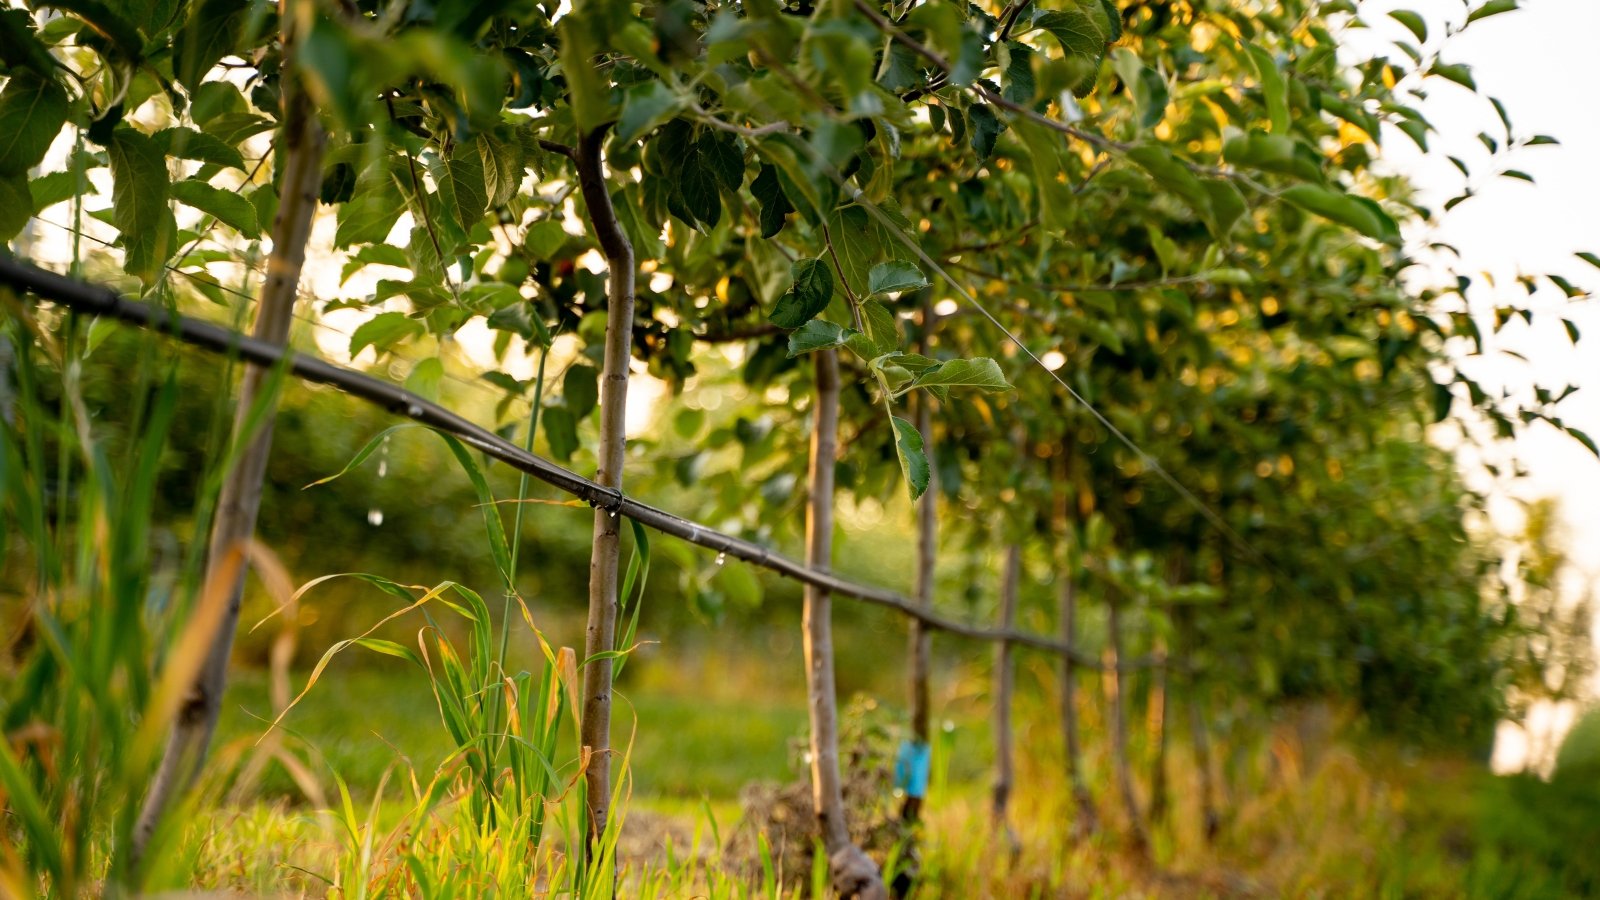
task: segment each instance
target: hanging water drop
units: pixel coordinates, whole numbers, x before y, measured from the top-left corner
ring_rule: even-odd
[[[726,552],[719,552],[715,560],[715,564],[718,566],[723,566],[726,561]]]
[[[379,453],[379,461],[377,471],[377,477],[382,478],[387,476],[390,439],[390,436],[385,436],[380,444]]]
[[[380,509],[374,508],[367,513],[367,520],[371,526],[377,527],[382,525],[384,518],[384,514]]]

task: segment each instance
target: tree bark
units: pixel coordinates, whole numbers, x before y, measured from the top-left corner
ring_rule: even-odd
[[[804,591],[803,622],[810,727],[811,777],[814,808],[835,891],[842,897],[881,900],[886,894],[877,866],[851,841],[843,795],[838,746],[838,719],[831,630],[831,593],[809,584]],[[838,354],[832,349],[815,353],[816,394],[809,474],[810,493],[806,523],[807,564],[822,571],[831,568],[835,466],[839,396]]]
[[[1218,810],[1212,756],[1198,676],[1191,666],[1187,679],[1191,742],[1198,776],[1203,834],[1208,843],[1214,840],[1220,830],[1221,821]],[[1179,614],[1178,631],[1183,659],[1191,664],[1197,643],[1192,611],[1185,610]]]
[[[926,755],[930,750],[930,701],[931,635],[921,621],[913,619],[910,624],[909,638],[910,682],[909,698],[912,753]],[[918,503],[915,599],[924,609],[932,609],[935,588],[937,543],[937,476],[930,465],[929,485]],[[916,395],[916,425],[931,463],[933,450],[932,417],[932,398],[925,391]],[[924,797],[915,784],[906,793],[901,813],[902,822],[912,823],[918,820]],[[927,354],[934,317],[930,301],[924,301],[921,312],[922,331],[919,352]]]
[[[1148,723],[1154,738],[1150,792],[1149,815],[1152,821],[1159,822],[1166,816],[1169,806],[1168,772],[1167,767],[1168,732],[1167,722],[1169,675],[1168,656],[1165,647],[1158,645],[1155,654],[1155,665],[1152,671],[1153,684],[1149,700]]]
[[[1073,832],[1080,837],[1098,830],[1098,817],[1095,801],[1085,781],[1078,725],[1077,690],[1077,662],[1074,651],[1062,654],[1061,716],[1063,725],[1065,768],[1074,803],[1075,819]],[[1062,455],[1062,489],[1058,495],[1058,517],[1063,546],[1066,550],[1061,580],[1059,623],[1062,640],[1072,651],[1078,650],[1077,619],[1078,584],[1081,571],[1073,545],[1078,539],[1074,471],[1069,448]]]
[[[1008,804],[1014,784],[1014,753],[1011,709],[1014,678],[1012,644],[1002,639],[997,645],[995,659],[994,729],[995,733],[995,775],[992,791],[991,815],[996,828],[1012,845],[1016,844],[1008,823]],[[1008,630],[1013,627],[1016,616],[1021,575],[1022,546],[1019,540],[1014,540],[1007,546],[1001,589],[1000,628]]]
[[[1125,701],[1120,666],[1122,652],[1121,603],[1114,599],[1109,605],[1108,624],[1109,639],[1107,677],[1112,725],[1114,763],[1119,787],[1128,817],[1130,830],[1135,848],[1142,851],[1149,845],[1134,785],[1128,755]]]
[[[1063,724],[1066,772],[1073,797],[1076,816],[1075,832],[1082,834],[1093,833],[1098,827],[1097,812],[1094,799],[1085,782],[1078,726],[1077,693],[1077,664],[1072,654],[1064,654],[1062,658],[1062,720]],[[1075,567],[1069,567],[1062,575],[1062,590],[1060,600],[1061,639],[1069,645],[1076,646],[1077,634],[1077,589],[1078,573]]]
[[[607,322],[601,382],[601,415],[596,482],[603,487],[621,490],[623,479],[627,391],[632,341],[635,277],[634,251],[618,221],[608,191],[601,158],[606,125],[584,134],[574,152],[580,188],[596,238],[608,264]],[[594,854],[605,834],[611,809],[610,728],[614,660],[602,654],[615,650],[621,522],[615,510],[597,506],[594,514],[586,637],[580,743],[589,755],[585,772],[587,794],[586,853]]]
[[[253,332],[255,338],[282,347],[287,341],[308,238],[321,184],[324,134],[295,68],[302,18],[287,2],[281,15],[282,67],[282,127],[277,140],[282,151],[281,201],[272,228],[272,247]],[[241,565],[236,572],[218,631],[192,687],[177,714],[164,754],[134,829],[130,851],[133,865],[137,868],[150,839],[175,796],[187,790],[203,766],[216,725],[241,604],[245,570]],[[242,554],[253,536],[272,439],[274,411],[270,409],[254,434],[247,434],[248,420],[269,370],[249,364],[242,377],[233,429],[234,441],[248,440],[236,464],[223,481],[210,537],[204,583],[210,583],[232,555]]]

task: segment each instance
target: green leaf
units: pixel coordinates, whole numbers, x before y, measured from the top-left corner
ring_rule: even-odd
[[[820,314],[827,306],[833,295],[833,276],[827,264],[822,259],[801,259],[792,265],[793,285],[779,300],[768,319],[780,328],[792,329],[800,327]]]
[[[258,222],[255,208],[248,199],[233,191],[218,189],[199,179],[188,179],[172,184],[172,194],[180,202],[211,215],[221,222],[231,227],[247,238],[257,238],[261,231]]]
[[[0,62],[13,71],[28,70],[39,76],[51,77],[55,69],[55,62],[43,43],[37,38],[35,24],[31,12],[25,9],[0,9]]]
[[[877,301],[867,301],[862,304],[862,310],[866,334],[873,344],[877,354],[900,350],[900,335],[897,321],[893,313]]]
[[[1134,101],[1140,126],[1147,129],[1155,127],[1163,119],[1170,95],[1166,82],[1154,71],[1145,65],[1133,51],[1123,46],[1111,51],[1113,67]]]
[[[670,119],[682,105],[682,99],[659,80],[652,79],[629,87],[624,98],[621,114],[615,130],[614,140],[620,144],[627,145],[647,134]]]
[[[453,149],[447,162],[432,168],[444,208],[463,232],[467,232],[483,218],[489,202],[483,156],[476,139],[458,143]]]
[[[890,416],[895,434],[895,444],[897,456],[904,476],[907,482],[911,500],[915,501],[926,491],[930,480],[930,467],[925,453],[921,434],[911,423],[898,417]]]
[[[1058,41],[1067,54],[1088,58],[1097,58],[1105,49],[1109,36],[1098,19],[1082,6],[1072,0],[1068,0],[1065,9],[1043,11],[1035,17],[1033,25],[1047,32]]]
[[[1600,459],[1600,447],[1593,438],[1584,431],[1571,426],[1563,425],[1562,427],[1568,434],[1581,443],[1593,454]]]
[[[385,265],[398,268],[409,268],[409,261],[403,249],[387,244],[373,244],[362,247],[348,259],[341,271],[341,286],[354,274],[369,265]]]
[[[1032,121],[1018,119],[1015,123],[1015,133],[1026,147],[1033,174],[1032,184],[1038,193],[1036,204],[1037,216],[1052,231],[1064,231],[1072,226],[1072,217],[1075,204],[1075,196],[1066,180],[1061,154],[1065,144],[1057,134]]]
[[[240,151],[208,133],[181,126],[174,126],[158,132],[151,137],[165,154],[169,156],[209,163],[245,171],[245,163]]]
[[[1026,105],[1032,102],[1037,92],[1037,86],[1032,67],[1033,52],[1027,45],[1014,41],[1007,41],[1003,46],[1006,52],[1006,63],[1003,74],[1003,97],[1010,102]]]
[[[363,323],[350,336],[349,355],[355,358],[366,346],[371,346],[381,354],[406,338],[422,334],[425,330],[423,323],[400,312],[384,312]]]
[[[990,358],[951,360],[926,371],[912,382],[912,388],[929,388],[933,387],[952,388],[970,387],[989,392],[1009,391],[1015,388],[1004,377],[996,361]]]
[[[1520,170],[1510,169],[1500,172],[1500,176],[1525,181],[1533,184],[1535,180],[1529,173]]]
[[[1419,43],[1426,43],[1428,35],[1428,29],[1425,21],[1421,15],[1414,11],[1408,10],[1395,10],[1388,13],[1391,18],[1403,25],[1415,36]]]
[[[417,362],[405,379],[404,385],[406,389],[430,401],[438,402],[440,384],[444,374],[443,363],[438,357],[429,357]]]
[[[997,116],[987,104],[975,103],[967,111],[967,118],[971,127],[970,145],[977,154],[979,161],[987,160],[992,154],[998,138],[1007,129],[1007,124]]]
[[[870,271],[868,291],[870,295],[879,295],[917,290],[928,287],[930,283],[915,264],[902,260],[894,260],[873,266]]]
[[[197,0],[190,5],[188,16],[173,42],[174,74],[178,81],[192,92],[223,57],[237,52],[252,4],[238,0]]]
[[[1485,18],[1518,9],[1518,0],[1490,0],[1487,3],[1470,13],[1466,21],[1468,25]]]
[[[552,406],[544,410],[542,425],[552,456],[564,462],[568,461],[579,446],[576,420],[571,411],[562,406]]]
[[[871,268],[884,259],[886,248],[891,246],[898,250],[902,245],[877,223],[864,208],[857,204],[834,210],[827,218],[828,237],[833,253],[837,255],[839,267],[850,292],[859,297],[867,293]]]
[[[588,22],[580,21],[576,14],[568,14],[559,23],[561,70],[569,87],[569,99],[575,124],[582,133],[587,133],[611,120],[614,113],[610,100],[607,80],[594,62],[601,49]]]
[[[1575,346],[1577,345],[1580,337],[1580,333],[1578,327],[1572,320],[1563,318],[1562,322],[1571,343]]]
[[[1450,382],[1439,383],[1434,383],[1434,422],[1441,422],[1449,417],[1454,400],[1454,395]]]
[[[1285,189],[1280,196],[1295,205],[1336,222],[1350,227],[1368,237],[1388,243],[1398,243],[1398,229],[1394,221],[1374,202],[1314,185],[1301,184]]]
[[[66,120],[68,109],[67,92],[52,80],[26,70],[12,75],[0,92],[0,175],[23,175],[40,163]]]
[[[762,238],[770,238],[778,234],[785,225],[787,213],[795,210],[782,189],[776,168],[770,164],[763,163],[750,187],[752,195],[760,205],[760,233]]]
[[[592,366],[584,365],[572,365],[567,369],[563,379],[563,396],[566,407],[577,421],[584,419],[597,407],[599,398],[598,383],[599,371]]]
[[[1242,197],[1234,187],[1214,179],[1203,180],[1170,153],[1166,148],[1156,144],[1143,144],[1132,148],[1127,153],[1128,157],[1145,169],[1158,184],[1174,193],[1192,208],[1206,224],[1214,237],[1222,240],[1244,209]]]
[[[1470,67],[1464,64],[1448,64],[1437,60],[1428,71],[1428,75],[1437,75],[1473,91],[1477,90],[1475,82],[1471,74]]]
[[[6,178],[15,177],[24,179],[32,201],[31,210],[35,215],[52,205],[71,199],[77,193],[78,177],[76,173],[68,171],[50,173],[30,180],[19,176],[0,176]],[[85,192],[92,193],[92,187],[85,178]]]
[[[523,176],[523,163],[519,145],[503,139],[488,130],[477,135],[476,142],[480,153],[488,208],[495,209],[504,206],[520,189]]]
[[[1252,131],[1230,138],[1224,146],[1224,159],[1233,164],[1296,177],[1306,181],[1319,182],[1323,180],[1319,159],[1314,151],[1304,143],[1282,134],[1272,134],[1262,131]]]
[[[1600,255],[1591,252],[1583,251],[1574,254],[1580,259],[1586,262],[1595,268],[1600,269]]]
[[[25,176],[18,174],[0,175],[0,244],[8,241],[17,235],[27,223],[35,206],[34,200],[30,193],[30,186]]]
[[[255,135],[270,131],[275,127],[275,123],[269,119],[249,113],[224,113],[207,121],[204,126],[205,131],[227,145],[235,146]]]
[[[175,244],[176,228],[168,205],[169,179],[165,158],[153,141],[145,135],[127,126],[117,126],[106,145],[113,179],[112,221],[120,232],[125,254],[124,270],[137,276],[148,285],[156,280]]]
[[[651,223],[636,199],[639,195],[639,185],[633,184],[612,192],[612,202],[618,218],[639,259],[657,259],[665,253],[665,247],[661,239],[661,229],[659,223]]]
[[[792,358],[810,352],[842,346],[852,337],[860,333],[822,319],[813,318],[790,334],[788,344],[788,357]]]
[[[58,9],[72,14],[82,20],[95,32],[110,42],[117,55],[129,62],[137,62],[142,59],[143,41],[135,26],[120,13],[98,0],[50,0],[37,5]]]
[[[680,121],[674,121],[671,128],[663,129],[659,148],[667,157],[670,179],[691,219],[690,224],[701,223],[707,229],[714,228],[720,220],[722,205],[720,191],[721,178],[706,151],[714,151],[714,145],[698,140],[690,140],[687,126]]]
[[[334,243],[336,248],[342,248],[358,243],[380,243],[386,239],[406,207],[405,196],[394,179],[391,168],[393,160],[379,159],[366,167],[358,177],[350,200],[341,205],[337,214],[337,226]]]
[[[1266,50],[1254,44],[1245,44],[1246,48],[1260,81],[1271,125],[1272,132],[1282,134],[1288,132],[1290,120],[1286,86],[1273,58]]]

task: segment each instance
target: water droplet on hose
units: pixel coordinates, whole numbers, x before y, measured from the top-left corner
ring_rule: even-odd
[[[607,513],[610,518],[616,518],[617,514],[616,510],[612,510]]]
[[[719,552],[715,560],[715,564],[718,566],[724,565],[726,561],[726,552]]]
[[[369,524],[375,527],[382,525],[384,520],[384,514],[380,509],[374,508],[367,513],[367,520]]]

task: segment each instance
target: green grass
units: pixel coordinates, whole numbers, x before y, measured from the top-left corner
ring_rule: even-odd
[[[632,772],[636,797],[688,800],[732,800],[745,783],[792,778],[790,741],[803,733],[807,712],[797,700],[752,706],[742,698],[705,699],[644,688],[618,690],[615,743],[624,744],[637,716]],[[350,667],[326,674],[288,715],[280,727],[314,747],[324,773],[337,773],[359,798],[367,798],[386,770],[404,758],[423,771],[439,763],[455,748],[441,727],[431,688],[413,668],[376,663],[372,666]],[[266,672],[246,670],[235,675],[218,730],[218,745],[246,754],[272,718]],[[258,789],[263,799],[297,798],[300,792],[282,768],[274,767]],[[304,685],[304,673],[296,673],[295,687]]]

